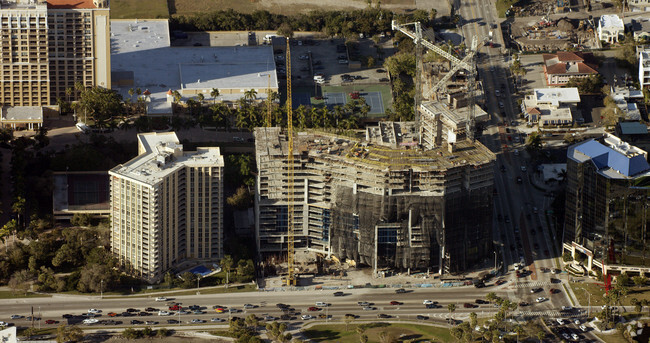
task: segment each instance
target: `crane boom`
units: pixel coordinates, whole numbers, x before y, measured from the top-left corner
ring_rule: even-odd
[[[286,38],[286,59],[287,81],[287,98],[286,102],[287,108],[287,128],[288,148],[287,165],[288,169],[287,178],[287,209],[288,213],[287,230],[287,242],[288,246],[287,250],[288,256],[287,260],[288,264],[287,286],[296,286],[295,265],[294,261],[295,257],[294,215],[294,157],[293,152],[294,148],[293,135],[292,110],[291,70],[290,37]]]
[[[467,65],[473,65],[474,58],[477,51],[478,43],[477,37],[473,37],[471,48],[467,56],[460,63],[452,64],[451,70],[432,87],[428,90],[424,96],[425,98],[429,98],[432,94],[440,89],[446,89],[446,84],[453,75],[462,68],[467,70],[471,73],[474,68],[468,69],[464,67]]]
[[[392,22],[392,30],[398,30],[409,37],[413,39],[416,44],[421,44],[430,50],[442,56],[446,59],[452,62],[452,64],[461,64],[461,67],[467,70],[472,69],[471,65],[459,59],[435,45],[426,40],[422,38],[421,28],[421,24],[418,22],[402,24],[398,24],[394,19]],[[414,25],[415,31],[413,32],[407,29],[407,25]]]

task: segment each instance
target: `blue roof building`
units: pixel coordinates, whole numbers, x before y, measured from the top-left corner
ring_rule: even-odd
[[[650,223],[649,201],[650,197],[650,165],[647,160],[647,152],[626,142],[615,136],[609,135],[602,140],[590,140],[579,143],[570,147],[567,153],[567,182],[563,237],[563,250],[569,252],[575,258],[580,254],[585,259],[588,271],[597,268],[604,274],[625,272],[636,275],[650,273],[650,254],[645,248],[649,242],[645,229]]]

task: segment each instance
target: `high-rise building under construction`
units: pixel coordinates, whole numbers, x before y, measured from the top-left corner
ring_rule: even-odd
[[[493,172],[494,154],[480,143],[463,140],[428,150],[420,149],[416,138],[406,139],[409,134],[398,122],[370,129],[366,141],[314,133],[300,133],[294,136],[294,221],[295,246],[297,250],[308,250],[378,268],[437,268],[444,273],[462,272],[492,255]],[[256,128],[255,134],[258,174],[255,204],[256,218],[256,239],[258,250],[262,255],[286,253],[288,213],[287,140],[279,128]]]

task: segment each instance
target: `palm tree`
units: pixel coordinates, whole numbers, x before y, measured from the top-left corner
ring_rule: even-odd
[[[244,99],[245,99],[252,103],[253,100],[256,99],[258,93],[257,92],[255,89],[251,89],[247,91],[245,91],[244,95]]]
[[[451,303],[449,304],[448,305],[448,309],[450,316],[453,322],[453,317],[452,319],[451,315],[456,309],[456,304],[452,303]]]
[[[216,99],[220,94],[219,90],[216,88],[212,88],[210,92],[210,95],[213,99],[213,103],[216,103]]]
[[[514,329],[515,332],[517,336],[517,341],[519,341],[519,336],[524,334],[524,330],[522,326],[520,325],[516,325]]]
[[[182,97],[179,91],[178,90],[174,90],[172,93],[174,100],[174,102],[179,103]]]
[[[228,285],[229,281],[229,273],[231,268],[234,263],[234,262],[233,258],[229,255],[225,255],[221,260],[220,262],[221,266],[226,272],[226,285]]]
[[[132,98],[135,93],[135,92],[134,88],[130,88],[128,91],[128,93],[132,101]]]
[[[205,98],[203,94],[201,93],[200,92],[197,96],[198,99],[200,104],[202,105]]]

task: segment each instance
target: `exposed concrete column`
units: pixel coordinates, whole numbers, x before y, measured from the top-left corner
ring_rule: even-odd
[[[589,255],[587,255],[587,259],[588,259],[587,264],[587,268],[590,272],[592,270],[593,256]]]

